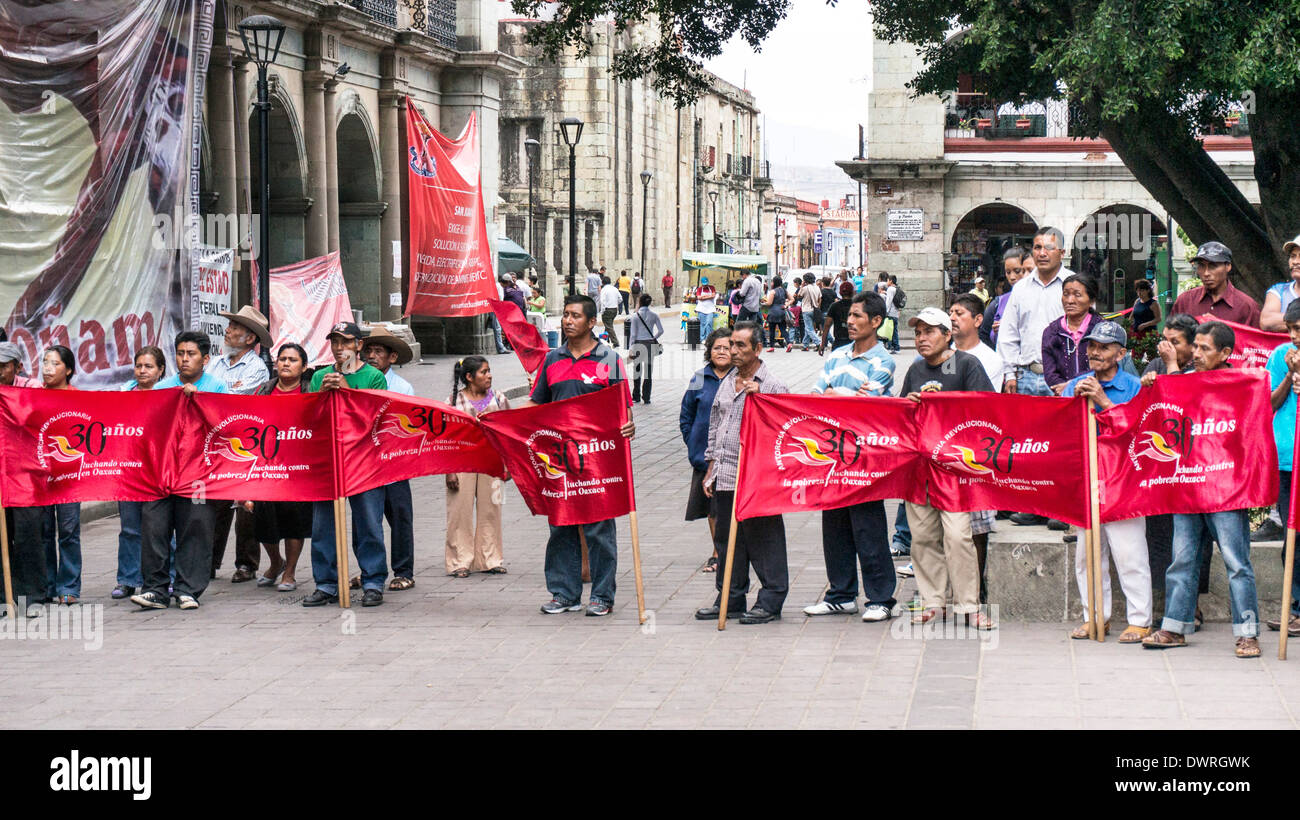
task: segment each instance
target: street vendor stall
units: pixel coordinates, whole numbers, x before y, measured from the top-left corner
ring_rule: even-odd
[[[682,260],[685,294],[682,315],[683,329],[688,319],[696,315],[692,294],[704,278],[718,291],[718,321],[724,323],[729,315],[729,306],[725,303],[728,281],[739,280],[742,271],[750,271],[765,279],[769,270],[767,258],[758,255],[705,253],[682,253]],[[708,329],[703,330],[707,335]]]

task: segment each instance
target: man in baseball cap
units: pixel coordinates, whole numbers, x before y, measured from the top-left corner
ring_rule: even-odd
[[[1153,615],[1151,574],[1146,537],[1145,517],[1139,517],[1126,520],[1103,523],[1101,529],[1103,630],[1109,631],[1112,601],[1109,566],[1112,556],[1126,600],[1126,628],[1119,638],[1120,643],[1138,643],[1151,633]],[[1095,323],[1084,339],[1087,345],[1087,359],[1092,370],[1067,382],[1063,391],[1064,397],[1081,396],[1089,399],[1095,413],[1131,400],[1141,388],[1140,379],[1121,369],[1120,364],[1126,352],[1127,334],[1121,325],[1111,320]],[[1081,598],[1087,600],[1086,551],[1078,547],[1075,557],[1076,578]],[[1085,608],[1085,622],[1071,633],[1071,638],[1083,640],[1089,638],[1088,613]]]
[[[41,387],[42,383],[36,380],[24,377],[19,375],[22,368],[23,356],[20,348],[13,342],[0,342],[0,385],[18,387]]]
[[[1234,287],[1229,280],[1232,267],[1232,255],[1228,246],[1216,241],[1201,244],[1193,261],[1202,284],[1179,295],[1174,303],[1171,314],[1186,313],[1200,320],[1207,314],[1215,318],[1256,328],[1260,327],[1261,306],[1249,296]]]
[[[1269,332],[1286,333],[1289,329],[1284,317],[1289,305],[1300,296],[1300,235],[1284,243],[1283,249],[1288,259],[1288,276],[1286,280],[1271,286],[1265,294],[1261,315],[1261,329]]]

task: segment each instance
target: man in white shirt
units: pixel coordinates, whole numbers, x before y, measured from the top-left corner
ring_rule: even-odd
[[[893,332],[886,345],[891,352],[900,352],[900,313],[894,301],[898,288],[896,276],[891,275],[885,280],[886,286],[882,295],[886,305],[886,317],[893,320]]]
[[[955,349],[963,351],[975,356],[981,363],[995,391],[1000,391],[1003,384],[1004,362],[992,348],[982,342],[979,337],[979,329],[985,307],[983,301],[973,293],[964,293],[955,297],[949,309],[949,314],[953,324],[952,345]]]
[[[1003,392],[1045,396],[1054,395],[1044,381],[1042,363],[1042,335],[1048,324],[1063,315],[1062,297],[1063,283],[1074,272],[1063,267],[1064,239],[1062,232],[1054,227],[1044,226],[1035,234],[1032,252],[1036,275],[1026,275],[1013,287],[999,326],[997,351],[1005,363]]]
[[[618,288],[612,284],[609,276],[602,276],[602,285],[597,302],[602,312],[602,321],[608,334],[611,347],[618,347],[619,345],[615,324],[618,313],[622,306],[622,295]]]
[[[702,340],[712,331],[715,319],[716,310],[717,290],[711,285],[706,277],[701,277],[700,284],[695,293],[696,312],[700,322],[700,332]]]
[[[391,565],[394,577],[387,588],[391,591],[405,590],[414,586],[413,500],[409,481],[404,480],[385,485],[384,514],[391,531]],[[413,385],[395,372],[394,365],[403,365],[413,360],[413,352],[406,342],[380,325],[374,325],[364,340],[362,354],[367,362],[384,374],[390,392],[414,396]],[[361,588],[361,576],[359,573],[349,584],[356,589]]]

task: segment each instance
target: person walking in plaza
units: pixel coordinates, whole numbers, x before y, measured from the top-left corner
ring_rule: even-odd
[[[445,476],[447,515],[445,554],[446,575],[466,579],[472,571],[505,575],[507,570],[503,563],[503,541],[501,523],[501,480],[488,475],[472,473],[450,473]],[[504,393],[493,391],[493,379],[489,363],[482,356],[470,355],[458,361],[453,372],[453,388],[450,402],[455,408],[476,418],[487,413],[509,408],[509,403]]]
[[[609,339],[610,346],[616,348],[620,345],[615,325],[622,301],[622,297],[619,290],[605,276],[600,294],[599,304],[602,311],[601,315],[604,327]]]
[[[1196,607],[1202,533],[1208,528],[1217,540],[1227,573],[1236,656],[1243,658],[1259,657],[1258,630],[1259,612],[1254,574],[1249,552],[1249,509],[1213,513],[1174,514],[1173,560],[1166,574],[1166,606],[1161,628],[1143,639],[1143,647],[1161,649],[1186,646],[1186,635],[1195,631],[1194,611]],[[1229,360],[1236,342],[1232,329],[1219,321],[1209,321],[1198,327],[1193,350],[1193,363],[1197,372],[1207,372],[1231,367]]]
[[[1134,284],[1137,296],[1132,306],[1131,321],[1134,331],[1133,338],[1135,342],[1142,340],[1150,333],[1158,332],[1161,313],[1159,305],[1155,298],[1151,282],[1145,279],[1138,279]]]
[[[629,312],[632,282],[627,270],[622,270],[617,281],[617,288],[620,293],[621,307],[620,314],[628,314]]]
[[[80,503],[72,502],[44,506],[43,544],[45,552],[47,581],[47,597],[60,604],[77,604],[80,596],[82,563],[80,513]],[[48,347],[42,357],[43,388],[54,390],[75,390],[71,383],[76,371],[76,360],[71,350],[65,346],[55,345]]]
[[[224,336],[222,355],[210,359],[205,372],[225,384],[227,393],[249,395],[257,394],[270,378],[266,365],[254,346],[260,344],[265,351],[270,349],[272,341],[267,320],[263,314],[251,306],[245,306],[236,313],[222,311],[219,315],[228,320]],[[231,577],[231,584],[256,580],[260,557],[260,549],[254,528],[252,515],[243,506],[231,501],[213,500],[215,514],[212,571],[213,578],[222,565],[232,524],[234,524],[236,548],[235,569]]]
[[[640,301],[639,297],[644,292],[644,283],[639,274],[633,274],[629,294],[629,307],[631,312],[635,312]]]
[[[929,505],[906,501],[906,513],[911,536],[911,550],[916,580],[924,608],[913,616],[913,623],[925,624],[943,615],[946,609],[946,591],[951,588],[956,614],[966,616],[967,624],[984,631],[997,626],[979,604],[978,561],[971,533],[970,514],[941,511]],[[901,393],[918,404],[926,392],[992,391],[992,386],[978,358],[951,348],[952,322],[949,314],[937,308],[926,307],[908,322],[914,330],[918,359],[910,365],[903,380]]]
[[[816,283],[813,273],[806,273],[803,278],[798,297],[801,308],[801,320],[803,334],[801,344],[802,350],[806,351],[811,347],[819,347],[821,343],[817,328],[820,324],[822,291]]]
[[[602,275],[593,269],[589,269],[586,281],[586,294],[594,300],[598,300],[600,290],[603,284]]]
[[[865,599],[862,617],[863,622],[880,622],[890,619],[896,600],[894,596],[897,580],[889,549],[889,537],[884,501],[878,500],[822,511],[822,544],[829,586],[822,601],[804,608],[805,615],[853,614],[857,611],[858,569],[860,564]],[[893,386],[895,365],[892,357],[876,334],[886,318],[886,305],[880,294],[865,291],[854,296],[847,321],[851,344],[835,350],[826,359],[812,392],[817,395],[888,396]]]
[[[793,348],[786,333],[786,303],[788,296],[782,279],[778,276],[773,279],[772,286],[762,301],[762,305],[768,308],[766,318],[768,334],[768,352],[773,352],[778,342],[789,351]]]
[[[1032,253],[1034,270],[1025,274],[1012,289],[999,325],[997,349],[1006,364],[1003,392],[1043,396],[1055,395],[1045,381],[1042,342],[1044,331],[1049,324],[1064,314],[1062,299],[1064,282],[1074,273],[1063,267],[1064,239],[1060,229],[1044,225],[1034,236]]]
[[[382,606],[384,583],[388,574],[382,527],[386,488],[378,487],[350,497],[353,549],[362,574],[363,607]],[[361,355],[365,335],[354,322],[340,322],[333,326],[328,336],[335,363],[317,370],[312,377],[308,392],[319,392],[344,388],[388,390],[388,382],[380,371],[364,361]],[[303,600],[303,607],[316,607],[338,602],[338,573],[335,538],[347,538],[347,533],[335,533],[333,501],[313,503],[311,546],[311,560],[315,590]]]
[[[1202,285],[1190,289],[1178,295],[1172,307],[1171,313],[1186,313],[1199,320],[1208,315],[1217,319],[1256,328],[1260,327],[1261,309],[1255,300],[1233,286],[1230,280],[1232,269],[1232,254],[1228,247],[1216,240],[1202,244],[1199,248],[1193,262]]]
[[[784,520],[780,515],[751,517],[736,524],[732,519],[740,446],[740,432],[746,397],[754,393],[776,394],[789,392],[785,385],[760,358],[762,328],[755,322],[739,322],[730,336],[732,369],[720,382],[710,412],[709,437],[705,457],[708,466],[701,486],[712,501],[715,522],[714,542],[719,562],[725,565],[730,527],[737,526],[730,590],[724,591],[728,596],[728,617],[738,617],[742,624],[761,624],[780,619],[789,584]],[[696,611],[697,620],[718,619],[722,602],[724,571],[715,573],[716,598],[713,605]],[[762,586],[753,609],[746,609],[751,563]]]
[[[256,537],[270,560],[266,573],[256,581],[259,587],[274,587],[283,593],[297,589],[296,570],[305,542],[312,534],[313,507],[310,501],[257,501],[244,503],[244,507],[252,513]],[[275,378],[267,382],[257,393],[262,396],[280,396],[306,393],[308,384],[304,377],[309,359],[305,349],[291,341],[280,346],[275,363]],[[280,541],[284,541],[284,555],[280,553]]]
[[[665,270],[665,273],[661,280],[661,286],[663,293],[664,299],[663,303],[666,308],[672,306],[672,292],[675,281],[670,270]]]
[[[665,330],[659,317],[651,308],[652,297],[647,292],[639,295],[639,308],[632,316],[628,346],[634,361],[632,377],[632,403],[641,402],[650,405],[654,360],[661,348],[660,340]]]
[[[172,586],[180,609],[193,610],[199,608],[199,599],[211,580],[216,506],[222,502],[171,495],[158,500],[145,502],[141,512],[141,562],[142,588],[129,599],[143,609],[164,609],[170,605]],[[227,393],[226,383],[205,372],[212,346],[206,332],[182,331],[174,339],[175,374],[157,381],[154,390],[180,388],[187,396],[198,392]]]
[[[754,274],[752,270],[746,269],[741,271],[741,280],[738,287],[738,295],[739,309],[736,315],[736,322],[752,321],[758,323],[762,320],[761,310],[763,295],[763,285],[759,277]]]
[[[593,335],[596,319],[596,305],[584,296],[567,296],[560,322],[565,342],[549,353],[540,368],[529,398],[522,406],[548,403],[587,394],[628,380],[621,358]],[[544,567],[546,582],[553,598],[541,606],[542,613],[553,614],[581,610],[582,570],[579,526],[552,526],[546,548]],[[581,525],[588,549],[591,575],[591,594],[585,615],[599,617],[611,614],[615,599],[617,566],[616,522],[609,519]],[[629,441],[635,434],[635,422],[630,418],[619,430]]]
[[[711,333],[714,328],[716,315],[718,294],[716,290],[706,277],[701,277],[700,284],[696,289],[695,296],[696,314],[700,324],[700,333],[705,336]]]
[[[1153,612],[1151,572],[1148,555],[1145,518],[1135,518],[1103,523],[1100,528],[1100,550],[1103,611],[1102,634],[1109,632],[1112,607],[1110,564],[1113,557],[1127,606],[1127,627],[1118,639],[1121,644],[1140,643],[1151,631]],[[1141,388],[1140,380],[1121,368],[1120,363],[1126,352],[1127,334],[1117,322],[1102,320],[1093,324],[1083,340],[1091,369],[1067,382],[1062,392],[1063,397],[1081,396],[1091,400],[1093,412],[1102,412],[1132,399]],[[1080,598],[1087,601],[1088,593],[1086,546],[1078,543],[1075,550],[1075,572]],[[1080,640],[1089,638],[1088,616],[1089,608],[1084,607],[1084,623],[1071,632],[1071,638]]]
[[[1282,521],[1286,522],[1289,515],[1291,485],[1293,481],[1297,395],[1300,390],[1300,300],[1291,300],[1282,318],[1292,341],[1278,346],[1272,351],[1266,365],[1270,378],[1272,407],[1274,412],[1273,431],[1278,456],[1279,478],[1278,510]],[[1292,583],[1292,607],[1287,627],[1289,636],[1300,635],[1300,571],[1293,568]],[[1270,629],[1280,630],[1282,622],[1274,617],[1266,622]],[[1279,557],[1284,561],[1286,553],[1282,552]]]
[[[847,320],[855,293],[851,283],[841,282],[838,286],[839,298],[826,311],[823,323],[818,350],[819,355],[823,355],[830,339],[829,345],[832,351],[851,343],[851,339],[848,331]]]
[[[886,348],[891,352],[899,352],[900,348],[901,323],[901,310],[905,304],[906,295],[899,286],[895,275],[889,275],[882,296],[885,302],[887,318],[891,326],[889,338],[885,340]]]
[[[142,544],[141,533],[143,502],[129,501],[118,501],[120,523],[118,557],[116,577],[117,584],[111,593],[111,598],[118,600],[129,598],[142,586],[141,567]],[[134,378],[121,387],[123,391],[150,390],[166,375],[166,358],[159,348],[146,345],[137,351],[134,358]]]
[[[21,608],[25,601],[25,613],[30,617],[37,617],[45,613],[42,605],[49,599],[49,579],[44,551],[43,531],[46,514],[44,506],[7,507],[3,510],[8,528],[11,575],[15,606]],[[21,375],[23,356],[20,348],[12,342],[0,342],[0,385],[9,387],[40,388],[43,382]],[[0,589],[0,599],[4,590]]]
[[[1049,323],[1042,333],[1041,346],[1041,358],[1045,383],[1054,395],[1061,395],[1066,382],[1088,370],[1087,346],[1082,341],[1091,328],[1103,319],[1094,307],[1098,292],[1095,279],[1075,273],[1064,280],[1061,294],[1063,315]]]
[[[1288,332],[1284,316],[1289,305],[1300,296],[1300,234],[1293,239],[1285,243],[1283,248],[1288,258],[1288,270],[1289,276],[1286,281],[1271,286],[1266,293],[1260,317],[1260,329],[1269,332]]]
[[[704,343],[705,365],[694,374],[682,398],[679,420],[679,427],[687,449],[688,460],[693,470],[684,520],[691,521],[708,518],[712,540],[716,526],[716,520],[713,515],[709,498],[703,489],[703,481],[708,465],[705,455],[707,449],[711,408],[720,382],[731,369],[730,328],[723,327],[711,331]],[[717,566],[717,552],[715,547],[704,568],[703,572],[714,572]]]

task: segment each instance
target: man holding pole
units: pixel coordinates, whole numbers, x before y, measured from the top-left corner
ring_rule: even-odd
[[[353,516],[354,551],[362,572],[363,606],[371,607],[383,604],[383,585],[388,573],[382,528],[386,490],[378,487],[348,498]],[[340,322],[333,327],[328,336],[335,363],[319,370],[313,375],[308,392],[319,392],[344,388],[386,390],[388,385],[384,375],[360,358],[364,335],[354,322]],[[338,561],[335,537],[346,539],[346,533],[336,533],[334,501],[314,502],[311,545],[312,570],[316,588],[303,602],[303,607],[317,607],[338,602]]]
[[[860,563],[865,601],[862,618],[863,622],[883,622],[891,617],[897,580],[889,550],[889,538],[884,502],[877,500],[822,512],[822,537],[829,587],[822,602],[803,608],[806,615],[852,614],[857,611],[858,576],[855,559]],[[895,363],[876,333],[886,317],[886,304],[879,294],[864,291],[853,298],[847,322],[852,345],[839,348],[830,355],[812,392],[819,395],[866,396],[889,395],[893,382]]]
[[[1283,320],[1292,341],[1276,348],[1269,357],[1266,367],[1270,375],[1270,385],[1272,389],[1273,427],[1279,463],[1279,484],[1278,509],[1284,526],[1288,521],[1295,445],[1297,394],[1300,390],[1300,340],[1300,300],[1291,301],[1284,313]],[[1287,630],[1289,636],[1300,636],[1300,585],[1293,564],[1291,607]],[[1266,621],[1271,630],[1281,630],[1281,618]]]
[[[561,325],[564,343],[548,353],[539,370],[530,397],[521,407],[543,404],[584,395],[627,380],[622,361],[610,347],[599,342],[593,331],[596,325],[596,304],[589,296],[570,295],[565,297]],[[611,613],[614,602],[617,567],[617,535],[614,519],[581,525],[551,526],[545,554],[544,569],[547,586],[553,598],[541,606],[541,613],[552,614],[580,611],[582,590],[581,555],[584,543],[589,555],[591,575],[591,597],[586,609],[586,616],[601,617]],[[620,427],[621,434],[630,440],[635,434],[635,423],[630,419]]]
[[[719,384],[710,413],[709,444],[705,454],[708,465],[702,484],[706,495],[711,497],[716,522],[714,541],[720,565],[726,568],[728,544],[735,546],[730,579],[725,569],[714,574],[718,593],[713,606],[696,610],[697,620],[714,620],[720,617],[725,584],[729,581],[727,617],[739,617],[741,624],[761,624],[780,619],[782,607],[788,591],[788,571],[784,522],[780,515],[751,517],[735,525],[733,519],[740,454],[740,433],[746,396],[755,393],[788,393],[787,388],[766,366],[759,357],[761,331],[758,324],[746,320],[736,323],[730,338],[732,369]],[[745,610],[751,562],[762,586],[753,609]],[[729,538],[733,524],[736,528],[735,536]]]
[[[40,616],[44,611],[40,604],[47,599],[47,567],[42,543],[42,530],[45,522],[44,507],[10,507],[3,510],[5,521],[15,607],[21,602],[26,601],[25,613],[30,617]],[[40,382],[19,375],[23,355],[17,344],[0,341],[0,385],[12,387],[41,387]]]
[[[1174,514],[1173,560],[1166,574],[1167,599],[1162,627],[1145,638],[1142,643],[1147,649],[1162,649],[1186,646],[1186,635],[1195,631],[1194,615],[1197,597],[1196,586],[1200,572],[1199,557],[1202,533],[1208,528],[1214,533],[1227,571],[1236,655],[1242,658],[1259,658],[1258,629],[1258,608],[1255,578],[1249,555],[1249,509],[1242,509],[1215,513]],[[1235,335],[1230,327],[1218,321],[1209,321],[1199,327],[1194,342],[1193,363],[1198,373],[1231,367],[1229,360],[1235,344]]]
[[[1144,517],[1100,524],[1100,569],[1103,608],[1102,625],[1103,635],[1109,632],[1112,602],[1109,563],[1113,554],[1127,606],[1127,627],[1118,639],[1121,644],[1138,643],[1151,632],[1152,614],[1152,588]],[[1067,382],[1063,392],[1064,397],[1081,396],[1089,399],[1093,412],[1100,412],[1131,400],[1141,389],[1141,381],[1118,366],[1126,352],[1127,334],[1120,325],[1112,321],[1104,321],[1096,324],[1084,338],[1091,370]],[[1088,601],[1086,544],[1076,544],[1075,559],[1076,578],[1082,600]],[[1085,623],[1071,632],[1071,638],[1082,640],[1090,637],[1088,618],[1090,607],[1084,606]]]
[[[407,590],[414,586],[414,569],[413,503],[409,480],[403,480],[384,486],[384,516],[391,530],[391,565],[394,577],[387,588],[391,591]],[[413,359],[413,353],[409,344],[377,324],[366,337],[363,348],[363,354],[367,362],[385,376],[387,391],[409,396],[415,395],[412,385],[395,371],[394,365],[405,365]],[[354,588],[361,585],[359,576],[351,582]]]

